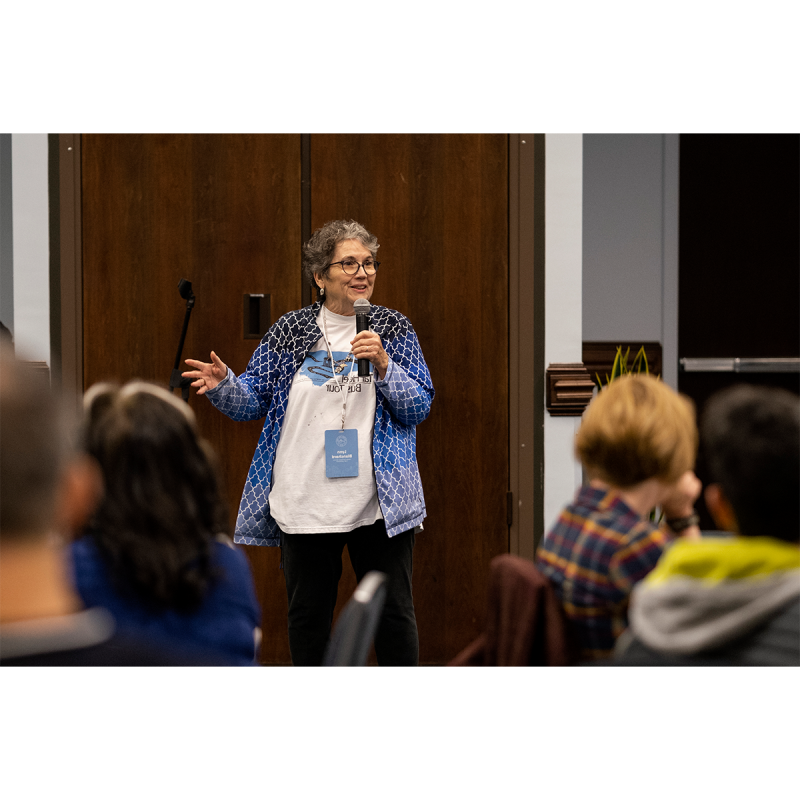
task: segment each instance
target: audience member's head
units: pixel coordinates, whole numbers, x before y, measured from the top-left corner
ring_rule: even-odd
[[[590,478],[600,480],[614,487],[628,489],[654,477],[669,485],[694,466],[697,448],[697,433],[694,407],[690,399],[677,393],[657,378],[645,375],[621,376],[599,392],[586,410],[576,440],[576,454]]]
[[[704,411],[701,427],[702,447],[712,483],[705,491],[706,502],[719,527],[747,536],[768,536],[794,542],[800,541],[800,398],[785,390],[739,385],[718,393],[709,400]]]
[[[73,422],[41,371],[35,370],[25,362],[17,360],[10,348],[3,343],[0,347],[0,536],[4,544],[24,543],[36,540],[55,531],[67,533],[74,526],[81,526],[96,499],[97,481],[91,464],[84,458],[77,458],[73,446]]]
[[[189,610],[199,605],[212,582],[211,544],[216,534],[227,531],[227,512],[221,497],[215,461],[210,447],[198,435],[194,415],[189,406],[161,387],[137,381],[119,387],[107,384],[96,385],[86,394],[84,440],[86,450],[99,463],[105,482],[105,494],[87,529],[109,564],[112,576],[120,589],[132,591],[152,606]]]
[[[154,665],[225,664],[229,661],[216,652],[195,647],[155,644],[139,637],[117,634],[112,616],[102,608],[85,609],[71,579],[65,547],[66,539],[83,528],[96,505],[103,486],[95,460],[74,448],[74,419],[65,410],[42,371],[14,358],[10,350],[0,343],[0,551],[0,665]],[[190,572],[193,566],[183,561],[181,553],[174,549],[176,569]]]

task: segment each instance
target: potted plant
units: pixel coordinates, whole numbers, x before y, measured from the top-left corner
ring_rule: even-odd
[[[628,367],[628,361],[630,353],[630,348],[629,346],[623,356],[622,346],[618,346],[610,377],[606,374],[606,387],[619,376],[631,374],[649,374],[649,368],[645,352],[644,346],[642,346],[636,355],[630,367]],[[602,390],[604,386],[598,373],[595,373],[597,385]]]

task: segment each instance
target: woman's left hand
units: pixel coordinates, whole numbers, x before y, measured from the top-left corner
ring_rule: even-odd
[[[357,359],[367,359],[372,363],[378,379],[381,380],[385,377],[389,359],[383,347],[380,336],[376,333],[369,331],[361,331],[351,342],[351,350]]]

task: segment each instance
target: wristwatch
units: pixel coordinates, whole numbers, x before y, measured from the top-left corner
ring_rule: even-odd
[[[668,519],[665,520],[666,524],[673,532],[677,534],[690,527],[699,523],[700,519],[696,512],[688,516],[678,518]]]

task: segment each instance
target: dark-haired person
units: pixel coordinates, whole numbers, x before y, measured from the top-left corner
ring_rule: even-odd
[[[56,394],[42,384],[41,373],[25,363],[16,360],[10,347],[0,340],[0,664],[4,666],[142,666],[225,665],[230,662],[217,652],[191,647],[164,646],[119,632],[110,614],[102,608],[85,608],[72,583],[65,542],[81,529],[96,506],[103,488],[97,464],[74,448],[73,423]]]
[[[571,623],[582,662],[611,657],[616,640],[627,626],[627,611],[630,592],[653,568],[676,534],[686,537],[700,536],[693,505],[702,487],[693,472],[697,446],[697,434],[693,404],[652,376],[619,377],[595,397],[586,410],[576,440],[576,455],[583,464],[589,483],[580,488],[573,502],[566,507],[537,550],[536,565],[551,581]],[[649,519],[650,511],[660,506],[667,521],[659,526]]]
[[[220,410],[234,420],[266,419],[245,485],[237,519],[235,541],[250,545],[281,546],[288,598],[288,620],[291,655],[294,665],[320,665],[330,633],[345,544],[358,581],[371,569],[388,574],[387,597],[374,645],[380,665],[414,665],[418,663],[418,636],[412,596],[412,557],[416,531],[427,514],[416,459],[416,426],[427,418],[435,391],[412,324],[399,312],[380,306],[371,307],[370,330],[356,333],[355,300],[371,298],[378,270],[376,237],[355,221],[336,220],[317,230],[303,247],[303,273],[319,291],[320,301],[284,315],[266,333],[243,374],[237,377],[212,351],[210,363],[186,359],[192,370],[182,374]],[[370,361],[370,376],[357,377],[356,359]],[[350,469],[335,467],[345,461]]]
[[[228,524],[211,449],[198,435],[194,415],[189,406],[158,386],[136,381],[120,387],[98,383],[86,393],[84,439],[86,451],[100,466],[105,486],[103,496],[84,533],[71,547],[76,587],[85,606],[105,608],[114,618],[119,630],[155,642],[177,642],[217,651],[233,664],[253,665],[260,632],[260,612],[247,559],[224,533]]]
[[[676,543],[662,558],[653,572],[634,591],[631,599],[630,630],[617,642],[617,662],[630,665],[713,666],[800,665],[800,398],[784,390],[739,385],[719,393],[707,402],[701,426],[702,447],[713,482],[705,490],[706,503],[718,527],[736,534],[730,538],[706,538]]]

